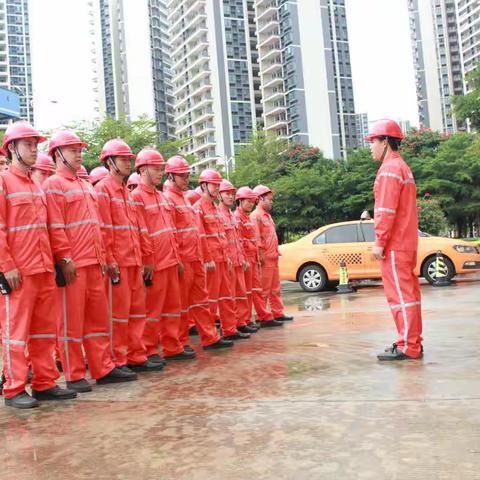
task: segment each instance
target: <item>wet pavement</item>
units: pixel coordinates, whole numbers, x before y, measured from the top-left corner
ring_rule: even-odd
[[[264,329],[247,341],[237,342],[233,351],[203,352],[199,348],[197,361],[171,365],[159,373],[143,374],[140,381],[118,386],[102,386],[76,400],[59,404],[45,403],[35,411],[19,411],[0,406],[0,479],[78,479],[245,480],[284,479],[300,480],[401,479],[480,479],[480,359],[478,354],[480,311],[480,279],[473,280],[461,281],[449,288],[423,287],[425,359],[389,364],[378,364],[374,354],[394,340],[394,327],[380,286],[363,287],[357,293],[339,296],[332,292],[308,296],[292,283],[284,287],[288,313],[295,314],[295,321],[279,329]]]

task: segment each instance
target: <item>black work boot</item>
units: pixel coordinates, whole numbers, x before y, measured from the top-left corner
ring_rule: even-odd
[[[415,360],[415,358],[408,356],[405,354],[399,349],[398,349],[397,345],[393,344],[392,348],[388,349],[388,351],[383,352],[377,355],[377,359],[380,361],[390,361],[411,360]]]
[[[174,355],[169,356],[165,356],[165,359],[167,362],[172,361],[176,361],[191,360],[196,358],[196,353],[192,348],[191,351],[184,350],[184,351]]]
[[[274,319],[277,321],[283,321],[281,322],[288,321],[293,321],[294,319],[294,317],[290,315],[285,315],[285,314],[283,315]]]
[[[153,363],[160,363],[164,365],[165,367],[166,363],[166,362],[164,358],[158,354],[154,354],[147,357],[148,360]]]
[[[121,368],[114,368],[106,375],[96,380],[96,384],[100,385],[118,383],[133,381],[138,379],[137,374],[126,368],[125,369]]]
[[[279,321],[272,319],[273,320],[269,320],[261,321],[259,323],[261,328],[278,327],[280,327],[284,325],[285,324],[281,321]]]
[[[393,343],[392,346],[386,347],[384,351],[385,352],[393,352],[393,350],[398,348],[396,343]],[[421,353],[423,356],[424,349],[422,344],[421,347]]]
[[[185,345],[184,347],[184,351],[188,353],[196,353],[194,349],[189,345]]]
[[[250,334],[255,333],[258,331],[258,328],[247,326],[249,325],[244,325],[246,326],[239,327],[238,330],[239,332],[246,333]]]
[[[32,389],[32,397],[40,401],[53,401],[66,400],[73,399],[77,397],[77,393],[73,390],[68,389],[64,389],[58,386],[56,386],[46,390],[39,391]]]
[[[146,372],[159,371],[163,369],[164,367],[163,363],[155,363],[151,362],[147,359],[144,363],[140,364],[127,364],[127,366],[131,371],[136,372]]]
[[[81,393],[85,393],[90,392],[92,391],[92,387],[88,381],[84,378],[79,380],[70,382],[68,380],[66,383],[68,389],[73,390],[76,392]]]
[[[237,331],[235,334],[224,336],[224,339],[229,340],[234,340],[247,339],[251,338],[251,337],[250,333],[244,333],[240,331]]]
[[[20,393],[9,399],[5,398],[5,405],[8,406],[19,409],[28,409],[38,407],[40,403],[36,399],[31,397],[26,391]]]
[[[224,338],[220,338],[218,341],[212,344],[203,347],[203,350],[208,350],[221,349],[226,348],[233,347],[234,343],[232,340],[227,340]]]

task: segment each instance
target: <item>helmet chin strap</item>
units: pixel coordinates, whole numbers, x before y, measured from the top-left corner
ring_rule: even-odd
[[[23,159],[19,152],[18,151],[15,141],[11,143],[13,143],[14,150],[18,161],[25,167],[30,171],[32,170],[33,166],[28,165]]]
[[[209,186],[210,184],[207,182],[205,182],[206,188],[205,190],[202,189],[202,191],[205,191],[209,194],[208,195],[212,201],[213,202],[215,201],[216,197],[217,196],[212,195],[210,191]]]
[[[388,148],[389,144],[388,143],[388,137],[387,137],[385,146],[381,157],[380,161],[383,161],[386,155]]]
[[[63,164],[67,166],[67,167],[73,174],[77,175],[77,170],[75,170],[71,163],[66,160],[60,148],[58,148],[57,151],[62,159]]]

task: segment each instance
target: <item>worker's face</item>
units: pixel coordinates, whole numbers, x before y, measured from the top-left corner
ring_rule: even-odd
[[[43,184],[47,178],[49,178],[53,173],[43,171],[38,169],[34,169],[32,173],[32,178],[34,178],[40,185],[44,185]]]
[[[4,171],[7,169],[7,165],[8,166],[6,157],[5,157],[2,155],[0,155],[0,172]]]
[[[116,170],[112,160],[108,160],[110,163],[110,171],[118,174],[124,177],[129,176],[131,172],[132,166],[132,157],[121,155],[123,156],[115,156],[115,164],[117,168]]]
[[[82,164],[83,156],[83,150],[81,146],[72,145],[59,148],[56,154],[56,161],[57,165],[62,166],[61,168],[71,168],[77,172]],[[67,164],[64,163],[64,158]]]
[[[36,137],[26,138],[15,141],[16,146],[16,151],[12,141],[8,147],[14,157],[15,156],[17,151],[20,156],[25,164],[30,167],[34,165],[36,161],[37,157],[38,149],[38,140]]]
[[[176,173],[178,174],[174,174],[174,182],[181,191],[186,191],[189,189],[190,173]]]
[[[220,197],[222,202],[225,206],[230,207],[232,206],[235,200],[235,192],[236,191],[232,190],[231,191],[227,191],[220,193]]]
[[[259,205],[267,211],[267,212],[272,210],[273,206],[273,193],[269,193],[263,196],[262,196],[260,200],[259,201]]]
[[[243,199],[240,204],[241,208],[247,213],[251,213],[252,212],[254,208],[256,203],[254,200],[248,199]]]
[[[375,138],[370,145],[371,154],[373,159],[377,161],[381,161],[384,153],[384,151],[387,145],[388,144],[386,138],[385,140],[381,140],[377,138]]]
[[[148,185],[155,187],[161,183],[163,176],[165,168],[164,166],[151,166],[151,165],[143,168],[141,173],[142,181]]]

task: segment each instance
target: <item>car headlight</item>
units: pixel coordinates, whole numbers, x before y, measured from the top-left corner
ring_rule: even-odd
[[[472,254],[478,253],[478,251],[477,247],[473,246],[465,245],[455,245],[453,246],[454,250],[455,250],[460,253],[474,253]]]

